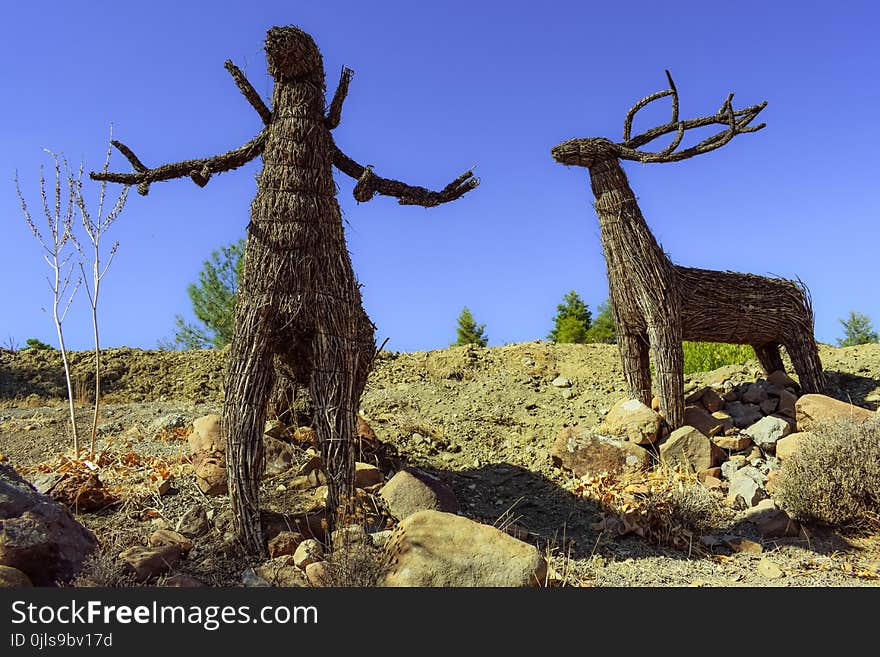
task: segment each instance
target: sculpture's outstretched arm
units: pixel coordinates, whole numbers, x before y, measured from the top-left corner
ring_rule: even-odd
[[[145,195],[149,192],[149,185],[154,182],[189,176],[199,187],[204,187],[213,173],[219,173],[237,168],[261,154],[265,143],[266,131],[262,130],[256,137],[239,148],[217,156],[172,163],[153,168],[146,167],[128,146],[116,140],[110,141],[129,161],[135,169],[135,173],[90,172],[90,178],[94,180],[114,182],[128,185],[137,185],[138,194]],[[272,115],[270,110],[239,68],[234,65],[230,59],[224,64],[241,92],[258,113],[266,126],[271,122]]]
[[[94,180],[114,182],[129,185],[137,185],[138,194],[147,195],[150,183],[188,176],[200,187],[204,187],[212,175],[240,167],[261,154],[265,143],[266,133],[265,129],[254,138],[239,148],[217,156],[166,164],[153,168],[147,168],[126,145],[116,140],[111,142],[129,161],[135,169],[135,173],[90,172],[90,178]]]
[[[399,181],[381,177],[373,173],[371,166],[363,166],[349,157],[334,145],[333,162],[338,169],[358,181],[353,190],[354,198],[360,202],[369,201],[376,193],[397,198],[402,205],[418,205],[426,207],[433,207],[459,198],[479,185],[479,179],[475,177],[472,170],[466,171],[438,192],[417,186],[411,186]]]
[[[370,201],[376,193],[397,198],[402,205],[416,205],[431,207],[457,199],[478,185],[480,180],[474,176],[473,170],[468,170],[438,192],[417,186],[412,186],[396,180],[384,178],[373,173],[372,166],[362,166],[333,144],[333,163],[339,170],[358,181],[353,190],[354,198],[360,202]],[[341,74],[340,81],[324,120],[326,127],[331,130],[338,126],[341,119],[342,106],[347,95],[353,70],[343,67]]]

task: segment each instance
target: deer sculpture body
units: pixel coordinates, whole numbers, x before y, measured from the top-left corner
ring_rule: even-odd
[[[561,164],[586,167],[589,172],[607,268],[611,304],[617,327],[618,344],[630,396],[648,405],[651,400],[650,360],[654,362],[661,412],[671,429],[683,425],[684,418],[682,340],[750,344],[766,373],[784,369],[779,346],[785,346],[798,376],[802,392],[822,392],[823,374],[814,337],[814,323],[809,294],[801,282],[726,271],[714,271],[674,265],[659,246],[644,218],[619,160],[672,163],[720,148],[737,134],[760,130],[766,124],[750,125],[767,102],[734,111],[730,94],[717,114],[690,120],[678,120],[678,92],[668,71],[669,88],[642,99],[631,108],[624,123],[624,140],[619,144],[605,138],[572,139],[555,146],[550,153]],[[665,96],[672,96],[672,121],[631,137],[632,120],[640,108]],[[726,125],[726,129],[691,147],[677,151],[686,130],[715,124]],[[653,153],[638,149],[658,137],[672,133],[676,135],[665,149]]]
[[[366,314],[346,246],[332,166],[358,180],[353,193],[358,201],[369,201],[376,193],[397,197],[400,203],[428,207],[457,199],[479,183],[470,170],[438,192],[377,176],[370,167],[361,166],[337,148],[330,133],[339,123],[352,72],[344,68],[336,93],[325,112],[325,79],[321,54],[311,37],[297,27],[287,26],[268,29],[265,45],[268,70],[274,81],[271,111],[239,69],[229,60],[225,64],[242,93],[261,117],[266,127],[252,140],[240,148],[218,156],[147,168],[124,143],[113,143],[134,167],[135,173],[91,173],[93,179],[133,185],[144,195],[153,182],[188,176],[201,187],[215,174],[236,168],[262,154],[263,165],[252,206],[236,306],[235,329],[228,360],[221,427],[227,440],[228,483],[238,537],[252,553],[265,553],[257,495],[263,466],[263,433],[268,403],[278,368],[309,390],[313,403],[315,428],[328,481],[328,521],[332,530],[336,515],[352,499],[357,410],[376,350],[373,325]]]

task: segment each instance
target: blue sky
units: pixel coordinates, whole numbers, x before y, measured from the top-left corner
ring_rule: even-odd
[[[437,189],[474,163],[482,185],[458,201],[432,209],[403,206],[384,196],[360,205],[351,197],[352,179],[336,175],[349,246],[367,309],[388,349],[406,351],[446,347],[455,337],[456,318],[465,304],[486,328],[492,346],[545,338],[564,292],[574,288],[593,309],[607,297],[607,278],[586,170],[559,166],[550,158],[550,147],[571,137],[605,136],[619,141],[626,111],[638,98],[665,87],[665,67],[678,83],[683,118],[714,113],[730,90],[738,107],[768,100],[760,133],[739,136],[720,150],[678,164],[624,164],[645,217],[672,261],[682,265],[802,278],[812,292],[818,340],[831,343],[842,334],[838,320],[854,308],[880,324],[880,304],[875,285],[880,213],[877,119],[880,115],[878,12],[871,2],[606,3],[594,2],[167,2],[15,3],[5,7],[0,51],[3,85],[0,167],[0,343],[36,337],[56,344],[49,308],[48,270],[20,212],[12,178],[18,169],[24,196],[37,209],[39,164],[49,164],[44,146],[97,170],[103,161],[109,127],[150,166],[223,152],[244,143],[260,130],[260,121],[222,66],[231,57],[265,98],[272,92],[261,50],[266,28],[293,23],[310,32],[323,52],[330,95],[343,64],[356,70],[335,140],[349,155],[385,176]],[[216,177],[202,190],[186,179],[155,184],[146,198],[135,194],[105,239],[121,246],[103,285],[100,312],[104,345],[150,348],[173,334],[175,314],[191,315],[186,289],[212,251],[243,236],[260,161]],[[87,299],[82,292],[64,326],[70,348],[90,348],[91,330]],[[668,103],[638,115],[636,131],[668,120]],[[115,153],[112,169],[129,171],[128,163]],[[88,184],[87,203],[96,204],[97,188]]]

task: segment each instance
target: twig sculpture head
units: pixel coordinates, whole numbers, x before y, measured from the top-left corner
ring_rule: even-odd
[[[716,150],[740,134],[761,130],[766,124],[750,125],[766,105],[766,101],[735,111],[730,93],[715,114],[693,119],[679,120],[679,94],[668,71],[669,88],[641,99],[629,110],[624,121],[623,140],[618,143],[603,137],[570,139],[550,149],[552,157],[561,164],[585,167],[589,170],[608,273],[611,303],[618,329],[618,342],[630,396],[648,404],[651,399],[650,359],[654,360],[662,414],[673,429],[684,421],[682,339],[751,344],[767,373],[784,368],[778,348],[785,345],[805,392],[820,392],[823,386],[821,366],[813,334],[813,316],[808,293],[800,282],[729,272],[721,272],[676,266],[670,262],[646,224],[619,160],[644,162],[674,162]],[[633,137],[631,131],[634,116],[646,105],[669,95],[672,101],[672,120]],[[726,128],[692,146],[678,150],[687,131],[712,125],[722,125]],[[666,148],[651,152],[642,147],[663,135],[675,134]]]

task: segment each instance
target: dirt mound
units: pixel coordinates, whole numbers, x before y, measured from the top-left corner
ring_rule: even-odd
[[[116,348],[103,350],[101,374],[103,399],[109,403],[184,400],[195,402],[221,401],[226,352],[211,349],[183,351],[147,350],[127,348]],[[32,405],[42,402],[66,399],[67,392],[60,352],[56,350],[28,349],[14,352],[0,350],[0,402],[15,402],[19,406],[23,400]],[[94,392],[94,352],[68,352],[75,398],[84,403],[92,401]]]

